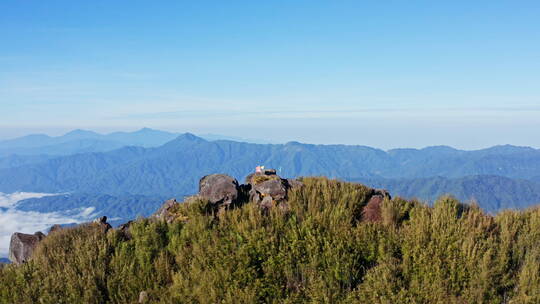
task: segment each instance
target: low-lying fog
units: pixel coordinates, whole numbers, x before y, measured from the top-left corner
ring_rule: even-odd
[[[87,208],[82,208],[61,212],[42,213],[38,212],[16,210],[17,203],[22,200],[32,198],[39,198],[47,196],[59,195],[57,194],[19,192],[10,194],[0,193],[0,258],[7,257],[9,252],[9,246],[11,235],[15,232],[20,232],[32,234],[38,231],[46,232],[53,224],[66,224],[83,222],[92,219],[95,208],[91,207]]]

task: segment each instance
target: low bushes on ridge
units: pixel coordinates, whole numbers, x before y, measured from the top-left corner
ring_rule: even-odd
[[[380,205],[380,221],[364,220],[364,209],[370,198],[371,189],[361,185],[320,178],[303,178],[304,187],[289,192],[287,210],[274,208],[265,213],[253,203],[217,213],[201,199],[177,206],[178,220],[170,224],[147,219],[139,219],[130,226],[130,238],[115,230],[104,233],[94,225],[85,225],[55,232],[41,243],[30,262],[20,266],[8,266],[0,271],[0,303],[136,303],[141,291],[147,291],[150,303],[474,303],[540,303],[540,208],[530,209],[522,212],[506,211],[494,217],[486,214],[476,206],[465,205],[450,197],[443,197],[432,207],[413,201],[386,198]]]

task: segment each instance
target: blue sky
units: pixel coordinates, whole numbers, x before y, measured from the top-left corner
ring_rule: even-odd
[[[513,144],[540,147],[540,20],[540,1],[379,1],[371,3],[360,1],[173,1],[117,1],[33,1],[5,0],[0,3],[0,128],[0,139],[38,132],[56,135],[78,127],[104,132],[149,127],[179,132],[214,133],[281,142],[292,140],[304,142],[358,144],[384,148],[425,146],[443,144],[472,149],[498,144]]]

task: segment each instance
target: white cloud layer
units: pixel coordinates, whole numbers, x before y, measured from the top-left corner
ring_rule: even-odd
[[[10,207],[14,207],[19,201],[31,198],[39,198],[47,196],[53,196],[58,194],[39,193],[19,192],[18,192],[10,194],[5,194],[1,192],[0,193],[0,207],[8,208]]]
[[[0,207],[4,208],[0,210],[0,257],[7,257],[8,255],[11,236],[14,232],[19,232],[32,234],[38,231],[44,231],[56,224],[61,224],[78,223],[88,221],[94,217],[95,207],[84,208],[62,212],[58,212],[46,213],[22,211],[15,209],[17,202],[24,199],[33,198],[39,198],[47,196],[57,195],[55,194],[18,192],[10,194],[0,193]]]

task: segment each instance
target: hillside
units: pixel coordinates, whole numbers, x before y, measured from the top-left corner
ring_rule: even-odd
[[[7,168],[18,167],[43,162],[50,159],[54,158],[53,156],[45,155],[10,155],[8,156],[4,156],[0,157],[0,168]]]
[[[134,303],[142,298],[145,303],[538,303],[540,299],[540,238],[540,209],[536,208],[520,212],[504,212],[495,216],[485,215],[478,207],[465,205],[451,198],[442,198],[432,207],[395,198],[372,205],[373,190],[361,185],[316,178],[304,178],[302,187],[292,189],[286,200],[268,210],[251,201],[216,213],[214,205],[203,199],[196,199],[169,207],[174,217],[168,222],[156,219],[139,219],[126,230],[104,230],[100,224],[88,224],[53,232],[38,245],[31,260],[21,266],[11,265],[0,269],[0,303]]]

